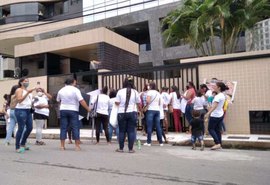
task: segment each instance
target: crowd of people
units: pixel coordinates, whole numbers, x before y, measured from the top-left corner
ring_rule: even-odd
[[[208,89],[207,85],[201,84],[198,90],[192,82],[188,82],[184,92],[180,92],[177,86],[173,85],[169,88],[163,86],[159,92],[154,81],[145,84],[142,92],[137,91],[132,78],[128,76],[123,83],[123,88],[118,90],[110,89],[106,86],[101,89],[99,94],[86,100],[76,85],[77,81],[73,78],[68,78],[65,82],[65,86],[58,91],[56,101],[59,102],[60,120],[60,149],[65,151],[65,142],[69,130],[71,133],[69,137],[75,140],[75,151],[81,150],[80,146],[81,142],[80,140],[81,116],[79,112],[80,108],[84,108],[87,113],[91,113],[95,122],[96,134],[96,144],[100,143],[100,132],[104,129],[107,143],[111,144],[112,134],[115,131],[119,145],[115,152],[124,152],[124,144],[127,138],[128,144],[128,153],[134,153],[135,151],[133,147],[136,140],[138,119],[142,119],[143,131],[147,136],[147,140],[143,146],[152,146],[152,141],[153,131],[156,131],[157,139],[160,146],[167,142],[166,135],[169,129],[169,115],[172,114],[174,130],[177,133],[186,131],[182,122],[185,119],[188,125],[188,131],[191,135],[192,149],[196,149],[196,139],[201,143],[201,150],[204,150],[204,144],[203,139],[204,135],[209,133],[214,139],[215,145],[210,149],[215,150],[221,148],[222,140],[221,134],[223,128],[225,128],[223,119],[227,106],[225,95],[227,88],[224,83],[215,79],[213,81],[212,90]],[[33,127],[33,119],[35,120],[36,126],[36,145],[46,145],[42,140],[42,130],[49,115],[49,101],[53,97],[41,87],[28,89],[29,83],[28,78],[24,77],[19,80],[18,84],[13,86],[9,94],[5,96],[5,102],[4,111],[9,124],[5,141],[5,145],[9,145],[16,123],[18,124],[18,129],[15,135],[16,140],[15,145],[16,152],[23,153],[30,148],[27,145],[27,139],[31,132]],[[110,123],[110,116],[117,116],[118,125]],[[112,115],[112,109],[114,105],[118,108],[117,115]],[[33,97],[32,92],[37,96]]]

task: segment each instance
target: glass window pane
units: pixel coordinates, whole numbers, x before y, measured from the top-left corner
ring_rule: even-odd
[[[138,11],[143,9],[143,4],[138,4],[140,5],[131,6],[131,12],[133,12]]]
[[[94,18],[95,22],[97,20],[105,19],[105,13],[99,13],[94,15]]]
[[[147,9],[145,8],[150,8],[158,6],[158,1],[152,1],[154,2],[149,2],[144,4],[144,8]]]
[[[130,13],[130,7],[126,7],[128,8],[124,8],[118,9],[118,15],[120,15]]]
[[[117,10],[112,10],[114,11],[110,11],[106,12],[106,18],[113,17],[113,16],[117,16]]]

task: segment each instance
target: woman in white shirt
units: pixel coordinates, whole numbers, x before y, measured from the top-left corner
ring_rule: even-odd
[[[175,131],[177,133],[181,131],[182,131],[182,126],[180,118],[181,116],[181,106],[180,102],[181,100],[181,96],[177,87],[176,86],[172,86],[171,88],[171,92],[170,95],[171,99],[170,104],[172,105],[173,109],[173,116]]]
[[[156,86],[155,82],[152,82],[148,85],[150,86],[150,90],[147,93],[147,97],[146,101],[147,103],[148,109],[146,113],[147,134],[147,142],[143,145],[147,146],[151,146],[151,138],[154,126],[156,129],[157,135],[160,146],[163,146],[162,135],[160,124],[160,106],[161,102],[160,101],[161,97],[159,92],[156,90]]]
[[[118,116],[117,116],[119,128],[119,148],[115,151],[118,152],[123,152],[125,139],[126,133],[128,137],[128,145],[129,153],[134,153],[133,147],[136,137],[136,131],[137,117],[138,111],[137,107],[141,108],[140,107],[140,99],[139,94],[135,89],[133,79],[129,77],[124,80],[123,84],[123,88],[119,90],[116,96],[115,105],[119,106],[118,111]]]
[[[218,93],[217,94],[214,98],[211,108],[205,116],[206,120],[207,119],[209,118],[208,130],[211,136],[213,137],[215,144],[211,149],[213,150],[220,149],[221,147],[222,142],[221,131],[221,125],[223,120],[224,112],[223,107],[225,100],[225,96],[223,92],[228,89],[224,83],[222,82],[216,82],[216,85],[213,86],[213,90]]]
[[[34,115],[33,115],[36,125],[36,145],[45,145],[45,144],[42,140],[42,132],[45,122],[48,118],[49,114],[49,107],[48,100],[52,98],[52,96],[46,92],[45,91],[45,90],[41,88],[37,88],[36,91],[37,95],[34,99],[34,109],[35,107]]]
[[[117,91],[113,89],[114,90],[110,90],[109,97],[110,97],[109,106],[109,114],[110,116],[114,103],[115,105]],[[110,123],[109,124],[109,138],[111,142],[113,131],[116,130],[115,131],[117,138],[118,143],[119,141],[119,126],[117,125],[115,129]]]
[[[168,128],[169,124],[168,123],[168,117],[169,113],[168,109],[168,105],[170,102],[170,96],[168,92],[168,88],[166,87],[162,87],[161,97],[163,101],[163,105],[161,106],[163,106],[164,114],[164,119],[163,117],[165,129],[165,133],[168,134]]]
[[[15,108],[15,114],[18,124],[18,129],[16,135],[16,151],[19,153],[24,153],[25,150],[29,150],[29,146],[25,146],[26,142],[26,141],[32,130],[32,114],[30,110],[31,110],[32,102],[32,92],[35,88],[28,90],[27,89],[28,85],[29,86],[29,79],[24,77],[20,79],[18,83],[19,87],[16,91],[15,94],[17,104]],[[25,127],[25,132],[24,130]]]
[[[6,136],[5,140],[5,144],[8,145],[10,144],[11,136],[12,138],[12,133],[14,133],[14,131],[17,121],[15,114],[15,108],[17,103],[16,100],[15,94],[16,90],[20,87],[18,85],[14,85],[11,89],[11,91],[9,95],[8,101],[9,109],[8,108],[7,113],[9,113],[9,125]]]
[[[200,116],[202,120],[203,119],[206,112],[205,109],[206,105],[207,107],[207,102],[205,98],[200,91],[198,91],[196,97],[192,100],[193,108],[194,110],[198,110],[200,112]]]
[[[100,139],[100,135],[101,123],[104,130],[107,142],[109,144],[110,142],[108,129],[109,119],[109,107],[110,99],[108,95],[107,96],[108,88],[107,86],[103,87],[100,94],[91,101],[91,104],[94,106],[95,103],[97,115],[95,118],[96,130],[96,144],[98,144]]]

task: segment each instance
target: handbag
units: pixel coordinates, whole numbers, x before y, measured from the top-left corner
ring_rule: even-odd
[[[92,119],[93,118],[97,117],[97,111],[96,113],[98,101],[99,96],[97,96],[97,99],[94,105],[94,108],[90,111],[89,115]]]
[[[115,129],[118,125],[118,121],[117,119],[118,111],[118,106],[114,104],[111,111],[109,121],[109,122]]]
[[[148,105],[143,106],[142,110],[144,114],[148,109],[150,104],[156,99],[157,95],[157,93],[155,97]]]

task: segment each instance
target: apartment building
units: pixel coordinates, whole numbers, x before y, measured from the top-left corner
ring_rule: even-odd
[[[97,74],[97,70],[112,71],[123,69],[137,71],[144,68],[160,69],[179,64],[185,59],[197,57],[195,51],[187,44],[165,47],[162,36],[161,20],[171,11],[182,4],[182,0],[67,0],[63,1],[55,0],[0,0],[0,56],[0,78],[11,78],[28,75],[32,86],[39,82],[54,95],[62,86],[66,75],[77,74],[81,90],[88,92],[104,84],[104,78]],[[244,83],[250,78],[243,69],[240,74],[230,72],[230,67],[223,68],[220,64],[222,70],[217,73],[208,67],[215,69],[216,64],[209,65],[201,65],[203,61],[198,64],[192,61],[190,66],[176,68],[167,73],[163,71],[150,75],[142,74],[140,85],[148,79],[155,80],[161,78],[166,85],[178,83],[180,89],[184,89],[184,84],[191,79],[197,84],[202,83],[204,78],[210,78],[215,77],[228,80],[236,80],[241,87],[241,79],[245,79]],[[238,102],[243,102],[247,100],[248,94],[243,97],[236,93],[236,99],[239,98],[234,105],[234,111],[233,117],[229,117],[229,131],[236,133],[251,133],[251,124],[248,118],[243,123],[237,116],[240,110],[241,106]],[[268,108],[263,103],[253,102],[241,110],[241,115],[249,117],[249,111],[269,112]],[[254,69],[256,57],[268,57],[267,51],[262,54],[245,54],[242,60],[252,55],[249,69]],[[7,93],[16,80],[1,82],[5,88],[0,95]],[[245,51],[245,38],[241,38],[238,48],[238,52]],[[49,121],[49,126],[58,126],[56,122],[56,111],[52,110],[53,120]],[[120,84],[121,80],[118,81],[113,77],[108,79],[112,85]],[[231,59],[219,59],[215,62],[225,62]],[[262,60],[259,65],[266,65],[266,60]],[[240,60],[242,54],[238,54],[236,61]],[[269,69],[266,67],[258,67],[258,69]],[[246,86],[251,88],[251,83]],[[236,60],[233,55],[232,61]],[[236,67],[241,66],[241,62]],[[125,74],[118,78],[123,78]],[[252,88],[257,87],[257,83]]]

